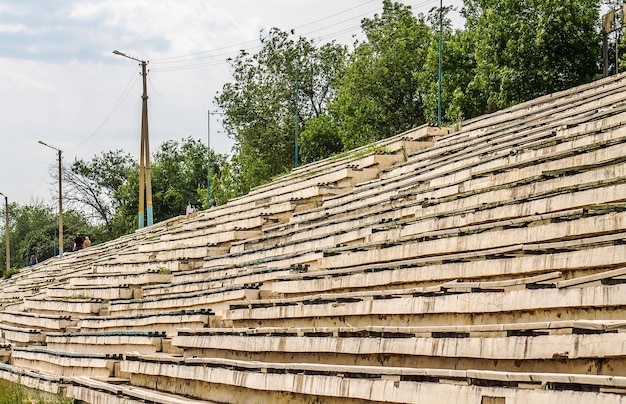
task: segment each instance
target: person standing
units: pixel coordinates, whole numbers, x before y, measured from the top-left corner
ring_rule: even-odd
[[[29,262],[30,266],[33,266],[37,264],[38,262],[38,258],[36,254],[34,252],[30,257]]]
[[[85,236],[84,242],[83,244],[84,248],[87,248],[91,246],[92,244],[90,239],[89,236]]]
[[[83,238],[80,233],[78,233],[75,238],[74,241],[73,251],[77,251],[83,248]]]
[[[190,201],[189,200],[186,210],[186,215],[188,215],[194,212],[195,210],[194,206],[192,205]]]

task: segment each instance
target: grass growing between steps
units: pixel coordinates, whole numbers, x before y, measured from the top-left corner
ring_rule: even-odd
[[[6,380],[0,380],[0,404],[73,404],[74,400],[41,392],[36,390],[29,389],[23,386],[18,383],[14,383]]]

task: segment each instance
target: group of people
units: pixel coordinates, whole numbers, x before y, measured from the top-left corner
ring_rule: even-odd
[[[86,248],[91,246],[91,241],[88,236],[83,237],[79,232],[74,239],[73,251],[77,251],[83,248]]]
[[[92,243],[88,236],[83,237],[79,232],[75,237],[73,247],[73,251],[77,251],[83,248],[91,247]],[[28,265],[31,266],[38,264],[38,256],[33,253],[28,260]]]
[[[83,235],[79,233],[75,236],[73,247],[73,251],[77,251],[84,248],[91,247],[92,243],[88,235],[83,237]],[[38,263],[38,259],[36,254],[32,254],[29,260],[29,265],[32,266]],[[186,209],[186,214],[188,215],[196,211],[195,207],[189,201],[188,205]]]
[[[77,251],[84,248],[90,247],[92,244],[89,236],[84,236],[79,233],[75,236],[73,247],[73,251]],[[186,214],[188,215],[196,211],[195,207],[194,207],[189,200],[186,210]],[[38,263],[38,257],[33,253],[29,259],[29,265],[32,266]]]

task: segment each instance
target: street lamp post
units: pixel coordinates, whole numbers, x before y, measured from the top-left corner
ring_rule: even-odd
[[[147,224],[149,226],[153,224],[152,192],[151,183],[151,169],[149,147],[148,114],[147,103],[148,98],[146,81],[147,73],[147,61],[130,56],[115,49],[112,53],[136,61],[140,62],[142,70],[143,83],[142,104],[141,142],[140,143],[140,161],[139,184],[138,228],[144,227],[144,197],[146,202]],[[144,178],[145,180],[145,193],[144,190]]]
[[[62,151],[55,147],[49,145],[40,140],[38,143],[57,151],[58,153],[58,180],[59,202],[59,255],[62,255],[64,251],[63,246],[63,221],[62,198]]]
[[[208,123],[207,127],[208,133],[207,135],[208,139],[208,147],[207,156],[208,160],[207,165],[207,210],[211,208],[211,180],[210,176],[211,170],[210,168],[211,164],[210,140],[211,134],[210,126],[211,116],[211,112],[209,108],[208,113]]]
[[[439,15],[439,34],[438,69],[438,125],[441,126],[442,120],[442,65],[442,54],[443,32],[443,6],[442,4],[443,0],[440,0]]]
[[[7,273],[9,272],[10,268],[10,248],[9,225],[8,202],[8,197],[2,193],[0,191],[0,195],[4,196],[5,200],[5,233],[6,255],[6,269]]]
[[[211,128],[210,124],[211,120],[211,115],[224,115],[224,113],[215,111],[211,112],[209,108],[208,113],[208,123],[207,127],[208,133],[207,135],[208,139],[207,144],[208,142],[208,148],[207,155],[208,159],[207,172],[207,209],[211,209],[211,188],[210,190],[211,182],[210,176],[211,170]]]

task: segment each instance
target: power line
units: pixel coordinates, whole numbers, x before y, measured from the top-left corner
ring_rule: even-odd
[[[242,45],[256,44],[246,49],[238,49],[237,51],[241,50],[251,52],[261,48],[257,39],[243,42],[214,49],[190,54],[158,59],[152,61],[153,65],[170,64],[175,64],[171,66],[156,67],[150,70],[156,72],[169,72],[202,68],[206,68],[228,64],[228,61],[222,59],[214,60],[220,57],[233,55],[233,51],[224,52],[193,58],[193,56],[201,55],[217,51],[237,48]],[[361,25],[360,24],[362,18],[380,10],[380,6],[347,19],[342,20],[329,25],[308,31],[301,35],[307,36],[339,26],[358,18],[359,24],[354,25],[321,35],[319,38],[324,40],[349,33],[352,31],[356,34]],[[329,16],[295,27],[294,30],[327,20],[364,6],[377,0],[372,0],[367,2],[333,14]],[[429,5],[436,5],[437,0],[427,0],[407,4],[414,9]],[[202,59],[213,59],[204,61]]]
[[[79,146],[83,145],[85,143],[98,133],[100,130],[109,120],[121,105],[123,101],[128,95],[137,82],[139,78],[137,74],[139,67],[138,67],[133,71],[133,75],[127,84],[125,88],[115,104],[109,113],[98,127],[86,138],[81,142],[69,150],[72,150]]]

